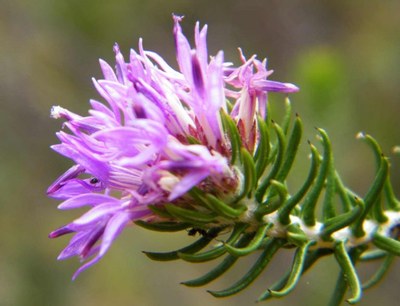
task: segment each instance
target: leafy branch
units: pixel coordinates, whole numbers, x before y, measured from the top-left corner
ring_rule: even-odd
[[[322,257],[334,256],[341,270],[330,304],[332,306],[341,304],[348,289],[351,293],[347,303],[354,304],[360,301],[363,290],[370,288],[382,278],[393,262],[393,258],[400,255],[400,243],[398,239],[398,230],[400,223],[400,202],[394,194],[390,179],[390,164],[376,140],[367,134],[361,133],[357,137],[367,144],[375,155],[376,170],[373,182],[364,196],[359,196],[344,184],[335,168],[331,142],[327,133],[322,129],[316,128],[321,143],[322,153],[310,141],[310,162],[308,174],[300,188],[293,191],[289,189],[286,182],[289,175],[295,175],[291,171],[301,140],[303,128],[301,119],[296,113],[294,117],[288,100],[282,125],[273,121],[257,118],[258,146],[253,154],[242,144],[236,122],[226,113],[221,114],[224,129],[231,145],[231,163],[235,165],[238,175],[241,179],[241,186],[235,196],[228,197],[218,192],[193,188],[184,202],[153,206],[152,210],[160,218],[152,223],[141,221],[135,223],[149,230],[174,232],[191,228],[202,233],[201,238],[189,246],[166,253],[144,252],[150,259],[164,261],[180,259],[196,263],[209,261],[226,256],[217,266],[201,277],[181,283],[187,286],[194,287],[206,285],[222,275],[242,257],[260,251],[259,257],[244,276],[224,290],[208,292],[216,297],[224,297],[236,294],[250,285],[263,271],[272,259],[282,248],[295,248],[292,267],[274,284],[259,296],[258,301],[265,301],[271,298],[286,296],[293,290],[303,274],[308,270]],[[369,261],[382,260],[382,265],[371,279],[362,283],[357,273],[356,263]],[[220,234],[228,231],[231,235],[224,240]],[[219,243],[205,250],[210,243],[215,241]],[[289,132],[291,120],[293,126]]]

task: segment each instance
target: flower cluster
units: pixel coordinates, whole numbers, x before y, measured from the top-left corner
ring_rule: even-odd
[[[136,221],[158,221],[161,217],[154,213],[150,206],[162,207],[167,204],[182,207],[195,205],[189,193],[195,187],[222,199],[231,197],[241,192],[244,174],[232,164],[232,145],[222,121],[222,115],[229,116],[239,132],[242,144],[252,155],[258,145],[259,133],[257,117],[266,117],[267,92],[289,93],[299,91],[295,85],[268,80],[273,70],[267,70],[265,61],[259,61],[254,55],[247,60],[240,50],[241,66],[235,67],[224,61],[224,55],[222,51],[209,58],[206,41],[207,25],[200,29],[199,22],[194,29],[195,47],[192,49],[180,26],[181,17],[174,16],[174,34],[179,72],[172,68],[156,53],[144,50],[140,40],[138,51],[130,50],[129,62],[125,60],[117,45],[113,46],[116,58],[115,72],[104,60],[99,61],[104,76],[103,80],[93,80],[94,86],[107,104],[92,100],[88,116],[80,116],[58,106],[52,108],[51,117],[65,119],[64,127],[67,131],[59,131],[57,135],[61,143],[51,147],[54,151],[74,161],[74,165],[56,180],[48,189],[48,196],[64,201],[59,205],[59,209],[72,209],[88,206],[89,210],[79,218],[51,233],[49,237],[53,238],[74,232],[73,238],[58,258],[63,260],[76,255],[86,262],[77,271],[74,276],[101,259],[115,239],[124,228]]]

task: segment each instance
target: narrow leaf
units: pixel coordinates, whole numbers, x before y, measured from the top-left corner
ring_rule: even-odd
[[[307,252],[310,245],[314,243],[310,241],[297,249],[296,252],[293,262],[292,268],[287,282],[285,286],[281,289],[277,291],[273,290],[270,290],[272,296],[275,297],[281,297],[286,295],[290,293],[295,287],[303,271],[303,267],[307,256]]]
[[[265,202],[268,204],[266,204],[260,205],[255,212],[255,215],[258,220],[261,220],[264,215],[270,214],[275,211],[279,209],[282,205],[288,198],[289,197],[288,192],[286,185],[282,183],[275,180],[271,180],[271,189],[273,186],[275,191],[277,191],[279,196],[279,200],[273,202],[269,199],[269,195],[268,196]],[[272,192],[268,193],[270,194],[274,192]]]
[[[387,204],[389,208],[395,211],[400,211],[400,201],[397,199],[393,190],[392,184],[390,180],[390,177],[388,177],[385,183],[384,190],[385,195]]]
[[[300,118],[297,114],[296,117],[290,138],[289,139],[283,159],[282,166],[277,175],[276,180],[280,181],[284,181],[289,172],[291,168],[295,158],[301,138],[302,134],[302,123]]]
[[[255,235],[253,239],[246,247],[242,248],[237,248],[232,246],[228,244],[225,244],[225,247],[230,254],[236,256],[244,256],[249,254],[253,252],[259,248],[268,231],[272,227],[273,223],[267,223],[266,225],[260,226]]]
[[[390,254],[388,255],[387,255],[378,271],[366,282],[362,285],[362,289],[366,290],[375,285],[382,280],[386,273],[390,268],[393,262],[394,262],[395,256],[391,254]]]
[[[352,231],[355,237],[361,237],[365,235],[362,225],[367,215],[378,198],[383,188],[385,182],[387,178],[389,165],[387,158],[381,155],[381,160],[379,169],[373,182],[364,199],[365,208],[362,213],[358,220],[354,223],[352,227]]]
[[[140,220],[138,220],[134,222],[134,223],[146,229],[155,231],[166,232],[175,232],[183,230],[187,228],[191,227],[191,225],[187,223],[167,222],[162,222],[152,223]]]
[[[317,128],[321,136],[324,150],[323,159],[314,185],[311,189],[306,198],[302,206],[301,214],[304,222],[307,226],[314,226],[316,223],[316,215],[315,211],[318,199],[319,196],[324,186],[325,181],[328,171],[330,163],[331,153],[331,149],[330,142],[328,136],[324,130]]]
[[[346,250],[344,241],[338,241],[335,246],[335,256],[341,268],[343,274],[352,292],[352,297],[346,301],[351,304],[355,304],[361,299],[362,293],[361,285],[359,280],[354,266],[353,265],[352,260]]]
[[[191,222],[197,224],[208,223],[206,224],[213,222],[215,219],[215,214],[208,214],[183,208],[177,206],[172,204],[168,204],[164,206],[168,212],[169,213],[175,217],[185,222]]]
[[[213,269],[206,274],[196,279],[188,281],[182,282],[182,284],[187,286],[192,287],[202,286],[214,280],[226,272],[230,268],[231,268],[238,259],[239,258],[231,255],[227,255],[222,262]],[[252,234],[244,234],[241,238],[236,245],[236,247],[242,247],[246,246],[253,236]]]
[[[237,128],[235,123],[228,113],[224,113],[226,112],[221,112],[221,118],[224,128],[224,129],[227,133],[231,144],[231,164],[235,164],[235,163],[239,156],[241,145],[241,139]]]
[[[381,249],[397,256],[400,256],[400,242],[397,240],[376,233],[373,235],[373,239],[372,241],[374,245],[380,249]]]
[[[238,217],[246,210],[246,206],[240,206],[236,208],[234,208],[226,204],[225,203],[214,196],[210,194],[206,194],[206,198],[212,208],[216,211],[222,216],[227,218],[234,219]]]
[[[154,214],[163,218],[173,218],[173,216],[166,210],[164,206],[149,205],[147,206]]]
[[[211,294],[216,297],[224,297],[236,294],[237,293],[244,289],[254,281],[265,268],[268,264],[272,258],[275,253],[285,244],[285,241],[281,239],[271,238],[266,245],[264,250],[261,255],[257,260],[250,270],[238,281],[230,287],[224,290],[218,291],[207,291]]]
[[[197,263],[209,261],[217,258],[225,254],[226,250],[225,246],[221,243],[222,244],[210,250],[202,253],[191,254],[183,253],[178,253],[178,256],[185,261]],[[235,244],[240,236],[243,232],[248,226],[248,224],[241,223],[236,226],[235,227],[230,236],[226,242],[228,244]]]
[[[282,121],[282,129],[285,135],[287,134],[289,127],[292,115],[292,108],[290,100],[287,96],[285,99],[285,113],[284,117]]]
[[[220,228],[215,228],[210,230],[207,234],[195,242],[188,246],[175,251],[165,252],[152,252],[142,251],[146,256],[153,260],[160,261],[168,261],[175,260],[179,259],[178,253],[193,253],[197,252],[207,246],[221,230]]]
[[[352,207],[352,203],[350,200],[350,196],[348,191],[344,185],[338,173],[335,170],[335,182],[336,190],[339,196],[342,203],[343,210],[347,212],[348,211],[350,211]]]
[[[309,243],[310,241],[308,237],[304,232],[305,231],[301,230],[298,224],[292,224],[287,227],[287,237],[288,241],[292,243],[297,246],[302,246],[305,244]]]
[[[330,239],[331,234],[351,224],[358,218],[360,214],[363,210],[364,205],[362,200],[356,197],[355,201],[358,205],[350,211],[332,218],[325,221],[322,228],[320,236],[325,241]]]
[[[329,148],[330,154],[326,180],[324,197],[322,213],[322,219],[325,221],[334,217],[335,217],[336,213],[334,203],[334,199],[336,192],[336,172],[334,168],[333,156],[331,146],[329,146]]]
[[[241,154],[244,173],[243,178],[244,176],[244,181],[243,185],[242,190],[236,201],[238,201],[248,195],[252,190],[255,186],[257,182],[256,171],[254,162],[253,158],[249,152],[244,148],[241,148]]]
[[[389,253],[385,251],[380,249],[376,249],[363,253],[361,257],[360,256],[360,261],[371,261],[381,259],[387,256],[388,254]]]
[[[316,148],[309,142],[311,149],[311,164],[309,172],[305,182],[299,190],[283,204],[278,213],[280,224],[286,225],[290,223],[290,214],[293,209],[300,201],[304,196],[314,181],[318,171],[319,163],[319,155]]]
[[[256,200],[261,203],[263,199],[265,193],[270,184],[270,179],[274,179],[280,168],[282,161],[286,145],[286,143],[284,133],[280,127],[274,122],[273,123],[272,127],[273,127],[277,135],[278,140],[277,149],[277,155],[272,168],[268,174],[262,181],[260,185],[257,189],[255,195]]]
[[[303,265],[302,274],[303,274],[320,258],[324,256],[332,254],[332,251],[328,249],[319,249],[314,251],[308,252],[306,253],[306,257]],[[267,300],[268,299],[272,297],[271,292],[271,290],[278,291],[282,290],[282,289],[288,281],[291,271],[288,271],[283,277],[262,294],[260,296],[257,300],[258,302]]]
[[[257,118],[257,119],[259,131],[259,140],[256,152],[254,157],[255,165],[257,176],[257,180],[261,177],[264,172],[266,167],[267,167],[269,158],[270,150],[270,140],[268,128],[266,122],[260,117]]]

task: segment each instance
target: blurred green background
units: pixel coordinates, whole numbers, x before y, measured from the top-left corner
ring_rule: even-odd
[[[355,140],[356,133],[363,130],[378,138],[386,153],[392,157],[394,188],[400,193],[400,157],[391,155],[391,148],[400,142],[399,123],[400,101],[400,1],[344,1],[180,0],[117,0],[113,1],[75,0],[1,0],[0,12],[0,305],[86,305],[252,305],[256,297],[278,278],[289,263],[290,257],[282,253],[250,289],[229,299],[218,300],[211,297],[204,288],[192,289],[183,287],[178,282],[194,278],[207,271],[207,265],[192,265],[182,262],[165,263],[151,262],[139,251],[144,250],[163,250],[184,245],[189,239],[185,233],[175,235],[147,232],[139,228],[127,229],[100,263],[84,273],[74,283],[69,279],[79,264],[76,259],[58,263],[55,258],[69,239],[48,240],[47,233],[79,216],[80,212],[58,212],[56,201],[45,198],[46,187],[71,164],[48,148],[57,141],[54,135],[62,123],[48,118],[51,105],[61,105],[76,112],[86,114],[89,98],[99,98],[91,84],[91,77],[100,77],[98,57],[113,63],[112,45],[117,41],[126,55],[142,36],[146,49],[158,52],[171,63],[175,63],[171,13],[186,15],[183,27],[188,37],[192,38],[194,22],[198,20],[209,25],[208,39],[210,55],[224,48],[226,60],[238,63],[237,47],[241,47],[248,56],[255,53],[261,58],[268,57],[269,67],[276,70],[272,79],[296,83],[302,91],[292,96],[293,107],[302,117],[307,126],[305,139],[315,140],[313,126],[323,127],[330,133],[336,155],[336,163],[346,182],[358,192],[363,193],[371,181],[374,167],[372,154],[364,144]],[[326,305],[339,270],[333,260],[323,260],[301,280],[297,289],[284,300],[273,300],[266,305]],[[400,298],[398,284],[399,262],[381,284],[366,292],[360,305],[397,305]],[[207,286],[208,289],[222,289],[235,281],[245,267],[244,262],[222,279]],[[271,95],[272,103],[279,104],[283,97]],[[361,268],[363,277],[370,275],[373,270]],[[249,265],[254,258],[242,260]],[[299,179],[304,177],[300,164]]]

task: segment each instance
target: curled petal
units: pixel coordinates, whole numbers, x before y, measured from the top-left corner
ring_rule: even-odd
[[[55,182],[49,186],[47,190],[47,194],[50,195],[54,193],[62,187],[65,183],[73,178],[76,178],[77,176],[85,171],[85,168],[80,165],[75,165],[69,169],[63,174],[58,178],[57,178]]]

